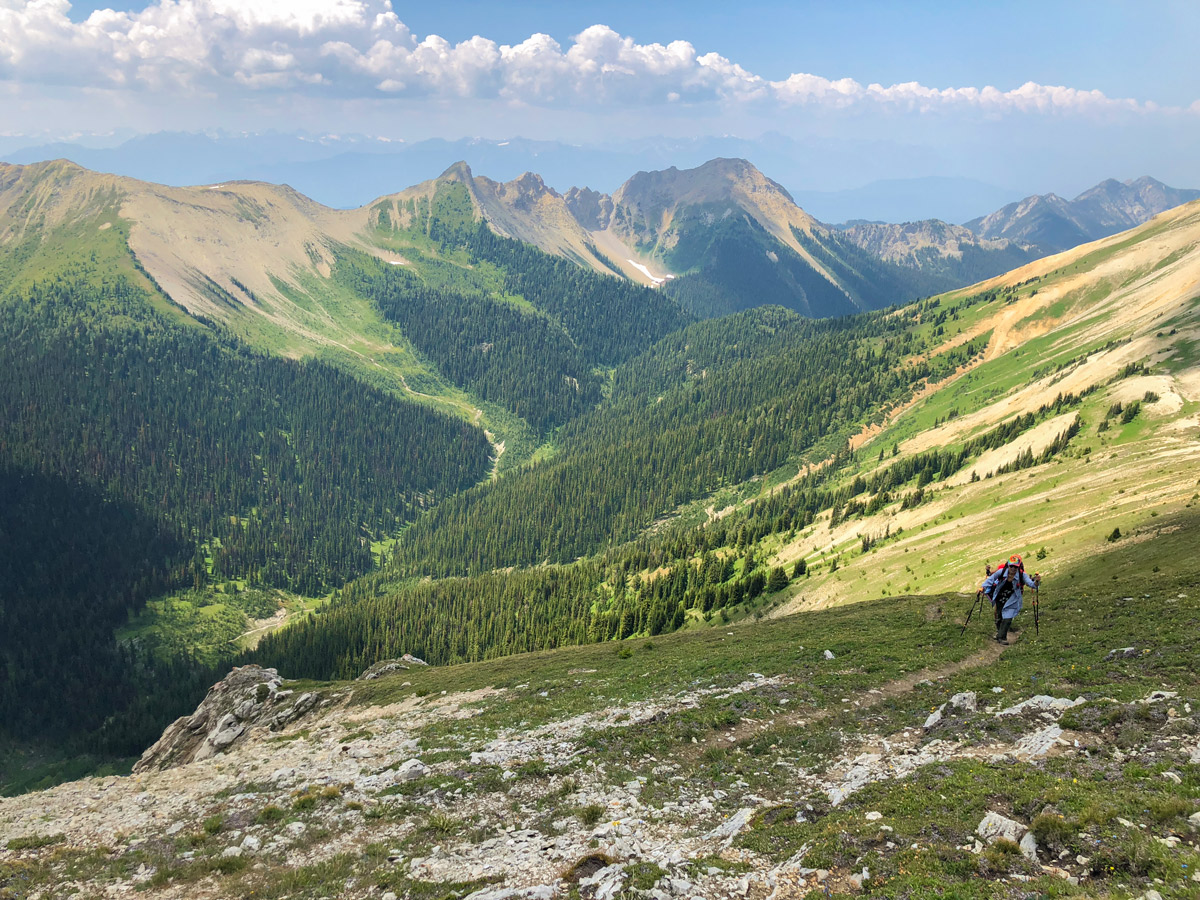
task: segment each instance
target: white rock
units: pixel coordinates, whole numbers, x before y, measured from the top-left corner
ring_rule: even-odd
[[[293,822],[285,826],[285,830],[294,837],[297,837],[305,832],[307,828],[306,822]]]
[[[1159,690],[1155,690],[1146,698],[1139,702],[1147,704],[1167,700],[1178,698],[1178,692]]]
[[[734,837],[739,833],[747,828],[754,811],[752,808],[742,808],[733,816],[716,828],[704,835],[704,840],[724,840],[727,844],[731,844]]]
[[[882,818],[883,814],[877,811],[870,811],[866,813],[865,818],[869,821],[876,821]]]
[[[1037,853],[1038,847],[1035,836],[1032,831],[1027,831],[1020,841],[1019,846],[1023,856],[1032,862],[1038,862],[1038,858]]]
[[[1182,779],[1176,772],[1166,771],[1162,773],[1163,777],[1178,785],[1182,783]]]
[[[923,725],[923,729],[927,731],[933,728],[942,721],[946,704],[942,704],[928,716]]]
[[[1197,812],[1190,815],[1188,819],[1189,823],[1195,826],[1200,827],[1200,812]]]
[[[257,853],[261,848],[261,840],[253,835],[246,835],[242,841],[240,846],[244,850],[251,853]]]
[[[825,650],[823,655],[826,660],[831,660],[835,659],[835,655],[829,650]]]
[[[221,854],[222,858],[226,858],[239,857],[243,855],[243,850],[241,846],[234,846],[226,847]]]
[[[1063,733],[1061,728],[1056,725],[1051,725],[1038,731],[1025,735],[1017,741],[1012,750],[1012,755],[1023,761],[1029,761],[1044,758],[1056,744]]]
[[[394,892],[390,892],[390,891],[383,894],[381,900],[398,900],[397,896]]]
[[[976,828],[976,832],[986,843],[990,844],[1002,838],[1018,843],[1028,829],[1023,825],[996,812],[992,811],[987,814]]]

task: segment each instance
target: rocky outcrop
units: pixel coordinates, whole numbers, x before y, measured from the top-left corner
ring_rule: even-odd
[[[158,741],[146,750],[134,768],[134,773],[166,769],[205,759],[226,751],[242,741],[255,726],[280,730],[315,708],[320,698],[317,693],[307,692],[296,696],[293,690],[281,689],[283,682],[276,670],[251,664],[235,668],[211,689],[193,714],[178,719],[168,727]]]

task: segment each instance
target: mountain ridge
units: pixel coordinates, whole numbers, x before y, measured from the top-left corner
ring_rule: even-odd
[[[986,215],[966,222],[965,226],[983,238],[1007,238],[1040,246],[1049,252],[1056,252],[1133,227],[1170,208],[1200,198],[1200,190],[1174,189],[1146,175],[1123,183],[1109,178],[1068,201],[1055,194],[1032,195]]]

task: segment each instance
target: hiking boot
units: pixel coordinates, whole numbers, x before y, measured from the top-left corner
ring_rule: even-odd
[[[1012,620],[1011,618],[1006,618],[1002,620],[1001,625],[996,637],[997,642],[1004,644],[1008,644],[1007,636],[1011,628]]]
[[[993,636],[993,640],[998,643],[1006,645],[1009,643],[1007,639],[1002,637],[998,634]]]

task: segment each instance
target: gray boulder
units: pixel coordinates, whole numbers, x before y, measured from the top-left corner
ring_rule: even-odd
[[[427,776],[430,771],[428,767],[419,760],[414,758],[408,760],[399,766],[397,770],[397,780],[403,782],[408,782],[415,781]]]
[[[377,679],[396,672],[409,670],[410,666],[397,659],[390,659],[377,662],[362,672],[356,680],[361,681],[369,681]]]
[[[952,696],[949,702],[951,707],[968,711],[974,713],[977,709],[977,696],[974,691],[958,693]]]
[[[251,664],[235,668],[211,689],[192,715],[179,718],[167,728],[157,742],[147,749],[134,768],[135,773],[165,769],[205,759],[224,752],[241,743],[254,728],[264,726],[277,730],[304,715],[316,706],[320,698],[316,693],[305,693],[293,703],[289,703],[293,692],[280,689],[283,682],[276,670]]]

